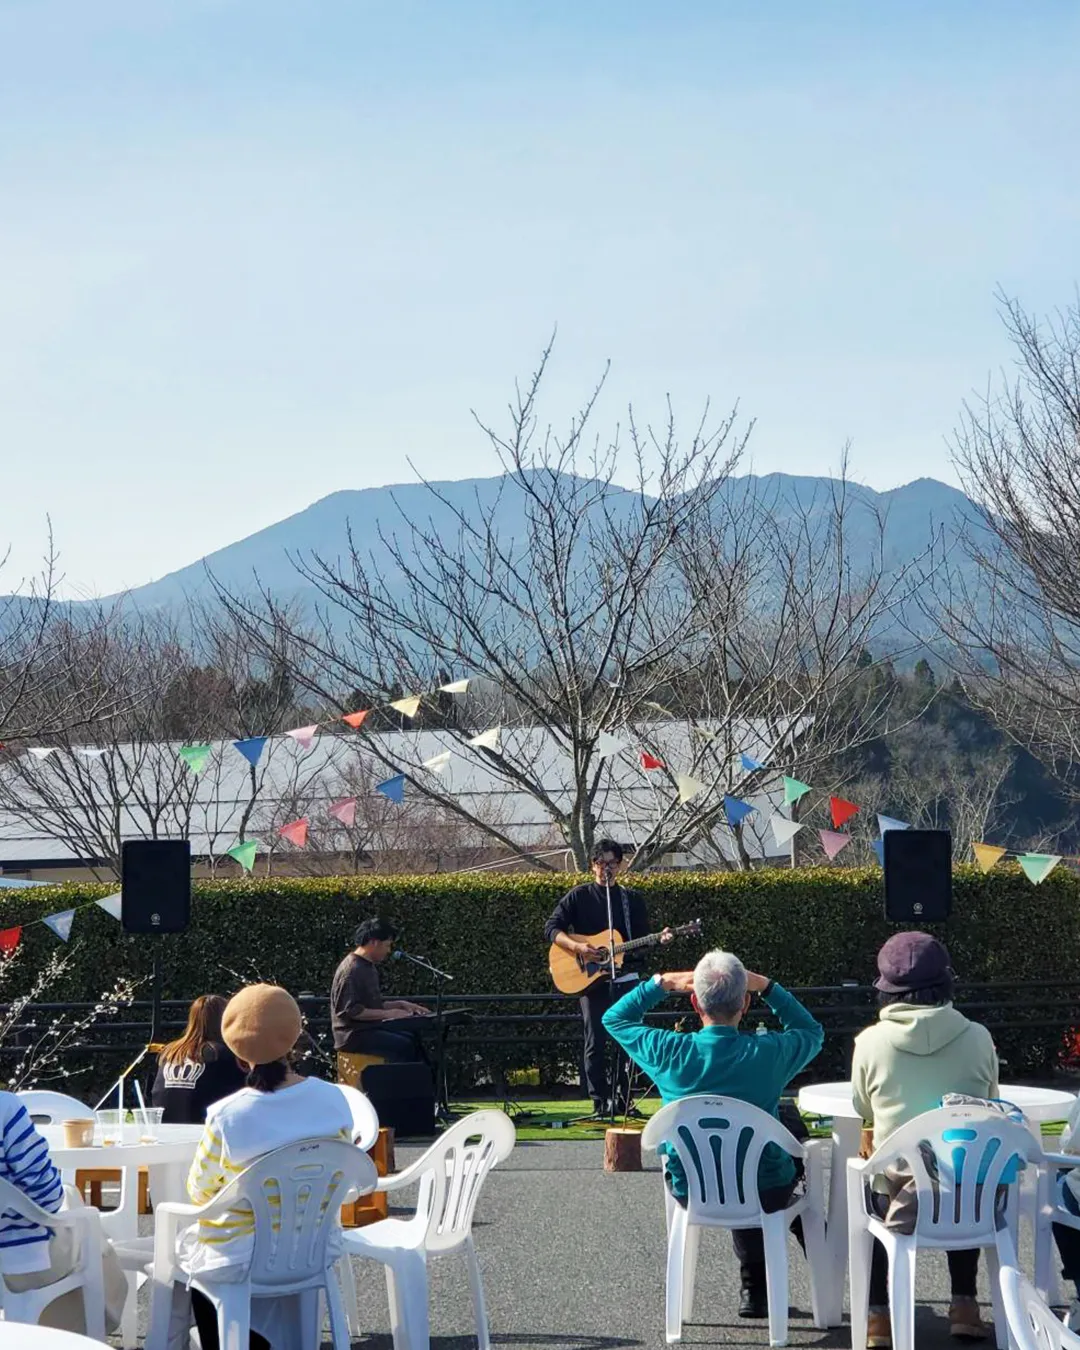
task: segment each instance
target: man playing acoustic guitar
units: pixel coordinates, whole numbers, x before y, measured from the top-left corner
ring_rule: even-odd
[[[594,882],[576,886],[561,899],[544,927],[546,941],[588,961],[603,961],[606,950],[574,936],[576,934],[596,935],[611,926],[627,940],[646,936],[648,932],[648,916],[642,895],[617,883],[615,879],[625,863],[623,847],[612,839],[602,839],[595,844],[591,854]],[[602,1024],[603,1013],[640,977],[636,972],[626,972],[625,963],[613,985],[610,978],[598,979],[585,990],[579,1000],[584,1023],[584,1066],[585,1086],[594,1106],[593,1118],[606,1119],[623,1099],[629,1115],[637,1115],[629,1103],[629,1065],[624,1059],[617,1073],[618,1081],[609,1086],[607,1058],[610,1039]],[[660,940],[666,943],[675,935],[665,927]],[[610,887],[611,911],[609,920],[608,887]]]

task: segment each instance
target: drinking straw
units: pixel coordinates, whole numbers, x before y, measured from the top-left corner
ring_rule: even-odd
[[[149,1121],[146,1106],[141,1087],[137,1078],[135,1081],[135,1091],[139,1105],[139,1114],[141,1118],[142,1129],[146,1132],[149,1128]]]

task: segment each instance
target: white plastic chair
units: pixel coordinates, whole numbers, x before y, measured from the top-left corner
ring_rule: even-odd
[[[35,1123],[56,1124],[75,1119],[94,1119],[94,1110],[73,1097],[58,1092],[45,1090],[28,1090],[17,1093],[17,1097]]]
[[[37,1325],[43,1310],[57,1298],[78,1289],[83,1299],[85,1325],[90,1335],[100,1341],[105,1340],[105,1303],[101,1231],[97,1213],[82,1205],[52,1213],[41,1208],[12,1183],[0,1178],[0,1213],[11,1211],[47,1229],[72,1228],[74,1232],[78,1263],[69,1275],[43,1288],[14,1293],[4,1284],[2,1295],[4,1318],[7,1322]]]
[[[353,1143],[366,1152],[377,1142],[380,1125],[376,1109],[368,1097],[360,1089],[338,1082],[335,1085],[345,1098],[353,1118]]]
[[[692,1315],[699,1240],[703,1228],[762,1229],[766,1264],[770,1346],[786,1346],[788,1330],[788,1231],[795,1217],[801,1215],[809,1270],[814,1327],[825,1330],[828,1276],[825,1237],[822,1150],[812,1144],[804,1146],[770,1114],[748,1103],[729,1097],[694,1095],[666,1105],[650,1119],[642,1135],[642,1146],[655,1150],[662,1142],[674,1147],[689,1183],[686,1208],[668,1198],[668,1247],[665,1318],[666,1342],[681,1341],[683,1321]],[[766,1214],[762,1209],[758,1188],[758,1165],[766,1144],[775,1144],[794,1159],[805,1160],[806,1191],[785,1209]]]
[[[1005,1265],[1000,1270],[1000,1287],[1008,1328],[1015,1350],[1080,1350],[1080,1337],[1067,1329],[1043,1300],[1034,1286],[1014,1267]]]
[[[1042,1159],[1046,1170],[1045,1195],[1046,1206],[1044,1211],[1036,1211],[1043,1221],[1036,1220],[1036,1231],[1034,1273],[1035,1288],[1043,1299],[1051,1301],[1052,1292],[1056,1296],[1058,1288],[1054,1281],[1055,1245],[1052,1238],[1052,1223],[1080,1230],[1080,1216],[1066,1209],[1062,1197],[1062,1189],[1066,1185],[1065,1174],[1080,1165],[1080,1155],[1072,1154],[1045,1152]]]
[[[389,1192],[419,1182],[417,1209],[409,1219],[386,1218],[364,1228],[344,1232],[344,1247],[348,1254],[380,1262],[385,1266],[394,1350],[429,1350],[429,1319],[427,1260],[463,1250],[466,1256],[479,1350],[490,1350],[490,1337],[481,1277],[471,1230],[473,1216],[480,1189],[491,1168],[508,1157],[514,1146],[517,1132],[508,1116],[498,1109],[475,1112],[451,1127],[416,1161],[401,1172],[378,1180],[377,1191]]]
[[[1008,1339],[998,1279],[999,1264],[1015,1265],[1016,1179],[1008,1184],[1008,1215],[998,1222],[996,1197],[1003,1173],[1015,1159],[1038,1165],[1043,1157],[1040,1145],[1025,1127],[985,1107],[950,1107],[926,1112],[898,1128],[866,1161],[848,1160],[849,1268],[852,1346],[865,1347],[869,1304],[869,1278],[873,1238],[882,1241],[889,1263],[889,1297],[894,1350],[914,1350],[915,1266],[918,1246],[948,1250],[986,1249],[990,1277],[996,1339],[999,1350],[1006,1350]],[[867,1192],[871,1178],[900,1161],[914,1179],[917,1192],[917,1211],[912,1234],[897,1233],[870,1211]],[[929,1150],[936,1161],[937,1178],[931,1177],[922,1151]]]
[[[156,1207],[150,1322],[146,1350],[166,1350],[175,1282],[188,1283],[177,1249],[179,1228],[199,1220],[223,1217],[231,1208],[250,1207],[254,1216],[254,1245],[246,1267],[247,1278],[239,1281],[195,1274],[189,1281],[217,1307],[220,1342],[224,1350],[248,1346],[251,1299],[311,1295],[302,1301],[303,1330],[296,1350],[315,1350],[321,1342],[321,1294],[325,1295],[334,1350],[348,1350],[349,1336],[332,1264],[336,1256],[327,1246],[339,1223],[340,1207],[348,1194],[370,1194],[378,1179],[374,1164],[365,1152],[342,1140],[310,1139],[283,1147],[255,1161],[204,1206],[164,1202]]]

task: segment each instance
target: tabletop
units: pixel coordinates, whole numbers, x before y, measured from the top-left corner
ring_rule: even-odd
[[[199,1125],[160,1125],[155,1131],[157,1138],[151,1141],[135,1140],[114,1145],[97,1144],[85,1147],[67,1147],[64,1142],[64,1129],[62,1125],[40,1126],[40,1131],[47,1141],[53,1162],[60,1169],[98,1169],[175,1164],[190,1161],[203,1132]]]
[[[84,1350],[88,1347],[96,1347],[101,1350],[101,1342],[72,1332],[29,1324],[0,1322],[0,1350]]]
[[[1075,1103],[1075,1094],[1055,1089],[1006,1084],[1000,1084],[1000,1099],[1018,1107],[1030,1121],[1041,1122],[1064,1120]],[[851,1085],[849,1081],[809,1085],[798,1092],[798,1105],[802,1110],[822,1116],[850,1119],[859,1119],[851,1098]]]

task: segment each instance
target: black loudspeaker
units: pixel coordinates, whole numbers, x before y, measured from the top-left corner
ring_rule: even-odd
[[[941,922],[950,915],[952,902],[952,866],[951,835],[949,831],[916,829],[900,830],[886,830],[882,836],[885,885],[885,918],[899,922]]]
[[[124,842],[122,850],[121,890],[121,915],[125,931],[140,933],[174,933],[186,930],[190,922],[191,878],[190,841],[184,840],[132,840]]]
[[[361,1072],[361,1086],[375,1108],[381,1125],[393,1129],[398,1136],[433,1136],[435,1132],[435,1096],[433,1079],[429,1066],[422,1062],[371,1064]]]

